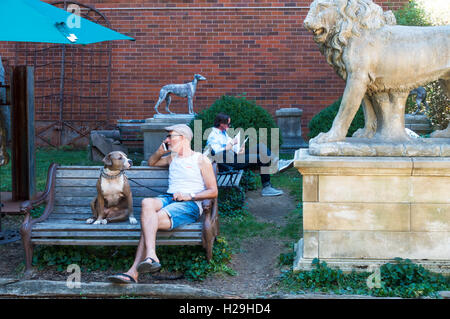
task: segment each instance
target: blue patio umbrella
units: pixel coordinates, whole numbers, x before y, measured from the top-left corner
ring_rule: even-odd
[[[134,39],[83,18],[76,16],[72,13],[43,2],[38,0],[0,0],[0,41],[38,42],[49,43],[76,44],[87,44],[113,40],[130,40],[134,41]]]

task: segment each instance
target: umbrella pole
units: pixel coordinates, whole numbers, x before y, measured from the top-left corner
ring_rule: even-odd
[[[12,155],[11,171],[12,175],[12,200],[16,201],[32,199],[36,192],[35,171],[35,132],[34,109],[34,67],[26,66],[16,66],[12,68],[10,85],[11,87],[11,109],[12,147],[11,151]]]

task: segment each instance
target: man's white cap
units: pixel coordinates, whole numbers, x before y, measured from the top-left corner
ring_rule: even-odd
[[[191,141],[193,137],[193,133],[190,127],[185,124],[178,124],[166,127],[165,126],[165,130],[169,132],[170,131],[176,132],[177,133],[185,137],[190,141]]]

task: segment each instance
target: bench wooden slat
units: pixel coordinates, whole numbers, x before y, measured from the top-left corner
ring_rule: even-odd
[[[92,215],[90,206],[69,207],[65,206],[55,206],[54,209],[53,213],[51,214],[49,218],[53,218],[51,217],[55,214],[61,214],[68,213],[73,214],[71,213],[84,214],[90,214]],[[134,208],[134,212],[137,212],[136,208],[135,210]],[[140,213],[140,208],[139,211]]]
[[[233,185],[234,187],[238,187],[243,174],[243,170],[240,170],[234,180]]]
[[[73,178],[94,179],[98,179],[101,171],[101,167],[94,169],[79,170],[65,169],[58,169],[56,173],[56,178]],[[133,169],[126,170],[125,173],[127,177],[132,178],[143,179],[147,178],[152,179],[168,179],[168,170],[153,170],[148,169],[147,171]]]
[[[116,231],[103,230],[99,231],[84,231],[80,232],[74,231],[42,231],[32,232],[32,238],[38,238],[42,237],[47,238],[67,238],[71,237],[76,238],[93,237],[98,239],[112,237],[116,238],[125,237],[134,237],[139,239],[141,234],[140,230],[130,231]],[[157,232],[157,238],[197,238],[201,237],[201,232],[195,232],[191,231],[187,232],[179,231],[172,232]]]
[[[33,232],[36,231],[68,230],[85,231],[90,231],[105,230],[106,227],[108,231],[137,230],[140,230],[140,224],[129,224],[128,222],[112,223],[105,225],[101,225],[87,224],[82,221],[75,221],[71,223],[62,224],[46,221],[48,222],[37,223],[33,228]],[[195,223],[184,225],[177,228],[177,231],[198,231],[202,229],[202,225],[201,222],[195,222]]]
[[[223,184],[223,181],[225,177],[225,175],[219,175],[217,181],[218,186],[221,187],[219,186]]]
[[[133,246],[138,245],[139,239],[105,239],[99,240],[95,239],[89,240],[91,239],[45,239],[43,238],[41,239],[32,240],[34,244],[49,245],[66,245],[99,246]],[[198,239],[166,239],[156,240],[156,245],[199,245],[203,242],[200,238]]]
[[[81,178],[77,179],[73,178],[57,178],[55,184],[57,188],[62,187],[92,187],[96,186],[98,178],[83,179]],[[136,187],[140,187],[139,184],[150,187],[168,187],[168,178],[155,179],[147,178],[148,179],[138,178],[133,179],[129,179],[129,183],[132,188]]]
[[[89,207],[90,203],[93,199],[89,197],[75,197],[65,196],[55,197],[55,205],[64,206],[75,206],[77,207],[82,206]],[[143,199],[147,198],[148,197],[144,197],[140,196],[141,197],[133,197],[133,206],[136,207],[140,207]]]
[[[243,174],[243,169],[236,171],[228,171],[219,173],[217,179],[218,187],[238,187]]]
[[[52,213],[52,216],[48,219],[49,221],[56,220],[65,219],[69,223],[79,221],[84,221],[84,223],[87,219],[92,217],[92,213],[85,213],[81,214],[77,213],[78,214],[68,213]],[[138,222],[140,219],[140,213],[135,213],[134,216]],[[127,221],[123,221],[127,223],[129,222]],[[114,222],[114,224],[116,223],[118,222]]]
[[[231,174],[229,175],[225,175],[224,181],[223,181],[222,185],[229,185],[230,181],[232,175]]]
[[[58,187],[55,191],[56,197],[65,197],[69,196],[74,197],[88,197],[94,199],[97,195],[97,191],[95,186],[91,187],[85,187]],[[137,187],[131,186],[132,195],[136,197],[152,197],[162,194],[155,191],[165,192],[167,190],[167,186],[153,186],[153,185],[148,187],[152,188],[150,189],[143,187]]]

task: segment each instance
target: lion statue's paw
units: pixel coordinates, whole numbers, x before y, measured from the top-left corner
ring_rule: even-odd
[[[357,131],[356,130],[352,136],[352,137],[359,138],[372,138],[374,136],[375,132],[371,130],[369,130],[365,128],[359,128]]]
[[[325,143],[336,142],[341,141],[345,139],[345,135],[344,133],[343,137],[339,134],[334,133],[333,131],[330,131],[326,133],[318,133],[320,134],[310,140],[310,143]]]

